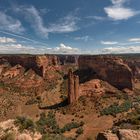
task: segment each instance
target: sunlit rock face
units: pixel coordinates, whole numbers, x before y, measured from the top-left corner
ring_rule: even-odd
[[[98,78],[106,81],[112,85],[119,89],[123,89],[127,88],[132,90],[133,88],[133,78],[132,71],[129,66],[125,63],[124,62],[120,57],[110,56],[79,56],[78,62],[79,68],[80,71],[84,71],[88,69],[91,71],[93,71],[92,73],[96,75]],[[85,75],[88,75],[88,73],[85,73]],[[92,75],[89,76],[92,77]]]
[[[0,81],[7,84],[13,84],[19,87],[23,90],[23,89],[34,88],[32,87],[37,88],[41,87],[41,90],[44,86],[44,79],[49,80],[54,79],[52,80],[56,80],[58,78],[57,75],[57,71],[61,70],[58,64],[58,60],[57,56],[53,55],[1,55],[0,58]]]

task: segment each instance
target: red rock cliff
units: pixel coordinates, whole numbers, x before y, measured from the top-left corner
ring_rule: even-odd
[[[1,56],[0,59],[0,64],[8,62],[6,63],[8,63],[12,66],[18,65],[18,64],[25,68],[27,70],[31,69],[33,70],[39,75],[43,77],[45,77],[46,68],[51,65],[54,66],[58,65],[57,64],[57,57],[52,55],[28,55],[30,56],[26,55],[28,56],[20,55],[10,55],[8,56]]]
[[[79,66],[79,70],[83,70],[90,69],[95,72],[97,76],[98,75],[99,78],[106,81],[112,85],[118,88],[118,89],[122,89],[127,88],[132,90],[133,88],[133,78],[131,69],[129,68],[127,64],[125,64],[121,58],[113,56],[80,56],[78,62]],[[88,73],[85,73],[85,75],[87,74],[88,76]]]

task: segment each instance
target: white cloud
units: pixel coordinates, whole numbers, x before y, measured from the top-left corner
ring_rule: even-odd
[[[16,41],[17,40],[13,38],[1,37],[0,38],[0,43],[15,43]]]
[[[122,53],[140,53],[140,46],[134,46],[124,47],[119,46],[115,47],[108,47],[101,50],[102,53],[108,53],[106,54],[111,53],[115,53],[113,54]]]
[[[35,29],[36,33],[38,33],[44,37],[48,37],[48,34],[51,33],[63,33],[72,32],[78,30],[78,28],[76,24],[77,24],[78,18],[77,18],[71,14],[68,15],[60,19],[54,23],[52,23],[47,26],[45,26],[43,19],[41,16],[39,11],[33,6],[29,7],[25,7],[17,8],[16,11],[23,13],[27,19],[31,24],[31,26]]]
[[[78,48],[74,48],[66,45],[62,43],[59,45],[59,47],[54,48],[53,52],[56,53],[61,53],[72,54],[79,53],[79,49]]]
[[[5,30],[13,32],[20,33],[24,31],[25,30],[22,25],[21,22],[17,19],[15,19],[12,17],[3,12],[0,11],[0,28],[1,30]]]
[[[82,36],[80,37],[75,37],[74,40],[82,40],[86,42],[90,40],[91,40],[93,39],[88,36]]]
[[[19,53],[27,53],[27,54],[32,52],[33,54],[35,50],[35,48],[33,47],[29,47],[19,44],[9,44],[7,45],[0,45],[0,53],[4,53],[9,54],[7,53],[11,54],[12,52],[12,54]]]
[[[15,40],[17,39],[12,38],[0,37],[0,54],[20,54],[18,53],[23,54],[46,54],[44,53],[49,54],[49,53],[52,54],[73,54],[78,53],[81,51],[77,48],[74,48],[70,46],[64,45],[66,44],[61,43],[58,47],[52,48],[45,46],[40,45],[39,47],[39,45],[35,45],[31,44],[32,45],[27,44],[27,41],[25,46],[24,42],[23,44],[17,43],[19,42]]]
[[[130,38],[129,41],[132,42],[140,42],[140,38]]]
[[[101,41],[101,44],[106,45],[114,45],[119,43],[115,41],[114,41]]]
[[[124,7],[123,3],[127,2],[125,1],[127,0],[111,0],[111,1],[113,5],[108,7],[105,7],[104,9],[109,18],[111,18],[113,20],[126,20],[136,15],[137,13],[138,15],[138,11],[136,11],[130,8]]]

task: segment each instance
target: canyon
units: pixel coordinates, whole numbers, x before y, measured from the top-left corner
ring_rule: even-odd
[[[57,122],[61,127],[65,124],[70,123],[72,119],[77,121],[81,120],[86,123],[78,129],[84,129],[83,134],[77,136],[76,139],[81,140],[87,139],[91,135],[95,139],[99,133],[103,133],[113,127],[115,121],[119,121],[126,117],[126,112],[133,113],[134,110],[139,107],[140,81],[140,57],[114,55],[0,55],[0,105],[1,109],[0,114],[0,121],[5,121],[11,119],[16,119],[17,116],[27,116],[31,118],[35,121],[38,119],[41,113],[55,112]],[[67,137],[75,135],[76,134],[72,131],[62,134]],[[108,125],[101,124],[102,120]],[[92,120],[88,118],[95,118]]]

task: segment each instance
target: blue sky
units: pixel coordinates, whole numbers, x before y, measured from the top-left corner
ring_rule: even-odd
[[[140,0],[58,0],[27,0],[29,1],[21,0],[0,0],[0,53],[73,53],[91,54],[104,53],[135,53],[140,52]]]

